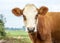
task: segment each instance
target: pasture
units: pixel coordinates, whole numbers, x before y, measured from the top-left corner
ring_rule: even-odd
[[[6,34],[6,37],[3,39],[5,39],[5,43],[31,43],[31,42],[28,36],[28,33],[24,31],[20,30],[5,30]]]

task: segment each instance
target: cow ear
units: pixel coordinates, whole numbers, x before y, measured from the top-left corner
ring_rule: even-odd
[[[44,6],[42,6],[42,7],[38,9],[38,13],[42,15],[44,15],[48,12],[48,8]]]
[[[14,8],[13,10],[12,8],[12,13],[16,16],[21,16],[23,11],[22,10],[18,8]]]

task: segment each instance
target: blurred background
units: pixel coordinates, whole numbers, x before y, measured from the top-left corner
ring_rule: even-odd
[[[13,15],[12,10],[13,8],[17,7],[21,9],[23,9],[26,4],[34,4],[37,8],[40,8],[41,6],[47,6],[49,8],[49,12],[60,12],[60,0],[0,0],[0,39],[2,40],[0,41],[1,43],[6,42],[6,43],[9,43],[10,42],[10,43],[31,43],[30,39],[29,40],[28,33],[25,31],[25,27],[23,22],[23,17],[21,16],[20,17],[17,17],[15,15]],[[9,39],[9,40],[8,39]],[[7,40],[8,40],[8,41]]]

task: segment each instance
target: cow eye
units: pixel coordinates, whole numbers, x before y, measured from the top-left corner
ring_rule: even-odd
[[[35,19],[37,19],[38,15],[37,16],[36,14]]]
[[[23,19],[26,20],[26,16],[24,15],[23,14]]]

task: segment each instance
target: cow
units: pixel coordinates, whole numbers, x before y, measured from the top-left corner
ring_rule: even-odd
[[[39,8],[38,8],[33,4],[28,4],[22,9],[18,8],[14,8],[13,7],[12,12],[14,15],[19,17],[19,16],[23,15],[24,21],[25,26],[28,32],[30,38],[32,42],[33,43],[54,43],[52,42],[57,43],[59,42],[57,41],[60,41],[59,35],[60,37],[59,32],[60,34],[60,12],[48,12],[48,7],[44,6],[43,6]]]

